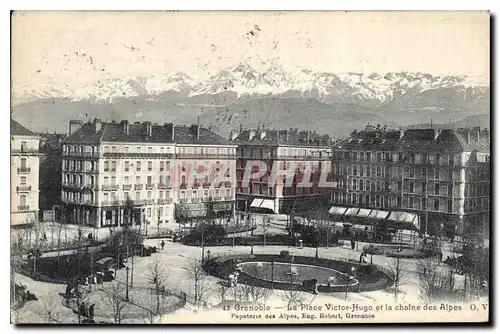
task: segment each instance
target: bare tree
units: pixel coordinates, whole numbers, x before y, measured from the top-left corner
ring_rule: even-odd
[[[404,259],[398,256],[399,257],[392,258],[389,263],[388,266],[389,271],[392,275],[394,280],[394,296],[397,302],[399,293],[401,292],[400,288],[405,282],[406,275],[406,271],[408,266],[408,262]]]
[[[123,319],[122,311],[127,304],[124,300],[124,295],[123,286],[119,283],[115,282],[111,282],[108,289],[105,291],[107,295],[104,299],[105,305],[112,311],[114,323],[120,324]]]
[[[281,292],[280,297],[284,302],[286,302],[288,307],[292,306],[296,306],[304,303],[305,301],[305,296],[303,292],[298,290],[294,288],[290,289],[292,290],[288,290]]]
[[[148,265],[149,283],[154,284],[154,289],[156,296],[156,309],[155,314],[158,315],[160,314],[160,305],[165,289],[165,284],[168,278],[169,273],[166,267],[160,262],[158,258],[155,258],[153,262]]]
[[[54,291],[50,291],[50,297],[42,299],[42,310],[38,313],[43,319],[44,323],[61,323],[60,318],[60,314],[57,308],[59,305],[57,299],[51,297],[57,295]]]
[[[187,263],[186,267],[183,268],[185,271],[187,278],[193,282],[194,286],[194,301],[195,305],[198,305],[200,300],[202,299],[203,295],[206,290],[203,286],[206,278],[206,274],[202,266],[202,262],[198,260],[194,259],[190,259]]]
[[[235,288],[238,290],[236,293],[238,297],[238,300],[249,302],[260,303],[265,303],[271,294],[271,290],[265,288],[254,286],[244,284],[240,284]]]
[[[418,262],[418,272],[420,296],[425,302],[433,302],[451,299],[455,292],[454,286],[455,284],[453,268],[449,268],[448,272],[441,267],[436,265],[435,261],[431,259],[423,259]]]
[[[216,285],[214,289],[214,293],[215,293],[221,305],[222,304],[224,306],[226,305],[229,289],[226,285],[226,282],[221,280]]]

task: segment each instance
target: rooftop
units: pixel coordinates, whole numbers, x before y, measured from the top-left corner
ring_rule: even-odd
[[[122,142],[145,143],[166,143],[187,144],[210,145],[234,145],[230,141],[208,129],[202,127],[197,125],[185,126],[181,126],[168,123],[161,125],[148,122],[142,122],[129,123],[128,121],[114,122],[104,122],[97,119],[93,121],[85,123],[78,129],[68,136],[64,143],[75,143],[98,144],[102,142]]]
[[[17,122],[11,118],[10,123],[10,131],[12,136],[36,136],[36,134],[31,131]]]
[[[329,136],[319,134],[314,131],[299,131],[297,128],[285,130],[281,129],[261,129],[246,129],[238,131],[231,131],[230,138],[235,144],[242,145],[250,145],[295,146],[302,146],[306,147],[315,146],[320,146],[331,147],[331,140]]]

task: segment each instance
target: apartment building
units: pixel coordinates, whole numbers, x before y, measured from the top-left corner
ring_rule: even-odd
[[[368,126],[363,131],[355,132],[348,138],[334,145],[332,166],[333,176],[340,186],[332,195],[332,204],[343,205],[353,208],[368,209],[388,214],[378,216],[384,219],[391,219],[392,212],[404,215],[419,227],[421,231],[432,233],[443,232],[448,234],[469,232],[474,233],[485,233],[489,225],[490,175],[490,132],[479,128],[461,129],[423,129],[393,130],[378,127]],[[369,210],[364,210],[366,218],[370,216]]]
[[[127,207],[132,204],[134,209],[130,215],[131,223],[143,222],[154,227],[162,226],[177,219],[182,220],[207,217],[207,204],[215,212],[229,217],[233,214],[235,193],[234,182],[215,183],[212,174],[204,173],[196,173],[200,165],[207,170],[214,171],[222,165],[235,167],[236,146],[213,132],[198,125],[188,126],[177,126],[171,123],[161,125],[144,122],[130,123],[126,120],[119,122],[104,122],[96,120],[82,124],[70,121],[70,136],[64,141],[63,154],[63,179],[62,200],[66,217],[73,223],[81,223],[98,227],[120,226],[128,221]],[[190,176],[195,176],[203,174],[203,182]]]
[[[39,160],[40,156],[39,149],[39,137],[35,134],[15,121],[11,119],[10,123],[11,139],[11,226],[16,226],[35,223],[38,219],[39,205]]]
[[[323,135],[310,131],[300,131],[296,128],[285,130],[259,128],[234,131],[230,134],[231,141],[238,145],[236,169],[236,177],[237,181],[236,196],[239,211],[251,211],[270,212],[278,214],[290,212],[296,201],[314,202],[319,203],[328,199],[332,190],[331,186],[326,185],[324,181],[330,181],[331,141],[328,135]],[[251,173],[261,162],[267,170],[257,177],[245,179],[245,174]],[[273,182],[273,173],[284,174],[290,172],[293,176],[290,181],[278,178]],[[301,185],[309,182],[308,186]]]

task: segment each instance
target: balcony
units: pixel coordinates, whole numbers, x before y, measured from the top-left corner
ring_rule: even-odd
[[[103,155],[104,158],[118,158],[116,159],[125,158],[172,158],[175,156],[171,153],[140,153],[120,152],[105,152]]]
[[[104,191],[114,191],[118,190],[118,185],[114,184],[116,185],[102,185],[102,188],[100,188]]]
[[[199,203],[200,201],[200,199],[198,198],[192,198],[191,201],[193,203]]]
[[[181,189],[186,189],[187,187],[187,183],[181,183],[180,186]]]
[[[146,204],[146,200],[139,200],[135,199],[137,200],[132,200],[133,204],[133,205],[137,206],[141,206]]]
[[[154,200],[152,199],[147,199],[146,201],[145,199],[145,204],[148,205],[153,205],[154,204]]]
[[[31,186],[26,185],[16,186],[17,192],[24,192],[31,191]]]
[[[154,189],[154,185],[152,184],[146,184],[146,188],[147,190],[151,190]]]
[[[31,168],[29,167],[21,167],[17,169],[18,174],[27,174],[31,172]]]
[[[29,209],[29,205],[19,205],[18,207],[18,211],[28,211]]]
[[[171,185],[170,184],[160,183],[158,185],[158,189],[166,189],[171,188]]]
[[[182,198],[178,200],[180,201],[178,202],[183,203],[188,203],[188,199],[184,198]]]
[[[218,196],[213,197],[213,200],[216,201],[221,201],[222,199],[222,197]]]
[[[79,151],[77,152],[63,152],[63,156],[82,157],[88,157],[99,158],[100,155],[99,152],[83,152]]]
[[[178,153],[176,157],[178,158],[191,159],[199,159],[197,158],[204,159],[236,159],[238,155],[234,154],[208,154],[210,153],[200,154],[180,153]]]
[[[101,202],[101,206],[119,206],[121,202],[118,200],[114,200],[112,201],[105,201]]]
[[[210,188],[210,183],[203,183],[203,188]]]
[[[194,183],[192,187],[193,189],[197,189],[202,185],[199,183]]]
[[[143,186],[142,184],[135,184],[134,186],[134,190],[142,190]]]
[[[170,198],[166,198],[168,199],[158,199],[158,205],[163,205],[168,204],[172,202],[172,199]]]
[[[123,186],[122,184],[122,189],[126,191],[129,190],[131,190],[132,186],[131,184],[124,184]]]

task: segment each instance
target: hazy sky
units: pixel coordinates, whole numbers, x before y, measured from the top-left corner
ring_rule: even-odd
[[[14,90],[18,86],[28,87],[40,85],[63,85],[70,89],[94,85],[107,78],[117,76],[182,71],[192,75],[205,76],[218,70],[245,61],[257,70],[265,70],[273,60],[278,62],[287,70],[302,68],[334,72],[364,72],[419,71],[434,74],[462,74],[489,78],[489,14],[485,12],[391,12],[141,12],[18,12],[13,15],[12,38],[12,69]]]

